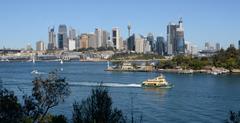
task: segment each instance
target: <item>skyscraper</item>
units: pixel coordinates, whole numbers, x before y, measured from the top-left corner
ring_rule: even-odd
[[[167,26],[167,51],[168,55],[173,55],[184,54],[185,52],[185,46],[184,35],[183,22],[181,17],[178,23],[179,24],[175,24],[171,23]]]
[[[144,42],[144,37],[138,34],[136,35],[135,36],[135,51],[138,53],[143,53],[144,51],[144,45],[145,47]]]
[[[130,51],[135,51],[135,34],[131,35],[127,40],[127,49]]]
[[[156,47],[156,51],[158,54],[163,56],[165,53],[165,48],[164,41],[164,37],[159,36],[158,38],[157,36]]]
[[[183,22],[181,17],[180,19],[176,29],[176,41],[175,39],[176,43],[175,41],[176,50],[174,47],[174,49],[175,54],[184,54],[185,52],[185,46],[184,33]]]
[[[48,36],[49,40],[48,47],[49,50],[53,50],[57,48],[56,41],[56,35],[54,31],[54,27],[49,27],[48,30],[48,34],[49,38]]]
[[[120,32],[119,28],[116,27],[112,29],[112,41],[115,49],[120,50],[122,49],[121,43],[122,45],[122,43],[120,39]]]
[[[150,47],[151,51],[154,51],[154,47],[155,43],[154,41],[154,37],[152,33],[148,33],[147,37],[147,41],[148,41],[151,48]]]
[[[102,32],[102,47],[107,47],[107,43],[109,39],[110,35],[109,32],[108,32],[104,30]]]
[[[76,30],[71,27],[69,29],[69,39],[76,40]]]
[[[68,50],[68,45],[67,30],[67,26],[65,25],[59,25],[58,32],[58,49],[63,50]]]
[[[93,48],[97,48],[97,46],[96,35],[94,34],[88,34],[88,38],[89,42],[88,40],[89,44],[89,49],[90,47]]]
[[[44,43],[43,41],[39,41],[37,42],[36,43],[36,51],[41,51],[45,50]]]
[[[172,51],[176,48],[175,44],[176,36],[176,25],[172,23],[168,23],[170,24],[167,26],[167,54],[169,55],[173,55],[174,53],[174,51]]]
[[[82,34],[80,38],[80,48],[86,48],[84,49],[89,48],[89,42],[88,35],[86,34]]]
[[[102,47],[102,41],[103,43],[102,38],[103,40],[102,35],[102,29],[98,28],[97,29],[96,27],[95,32],[96,37],[97,47]]]

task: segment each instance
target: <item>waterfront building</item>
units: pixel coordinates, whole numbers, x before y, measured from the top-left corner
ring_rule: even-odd
[[[215,49],[216,51],[220,51],[221,47],[220,48],[220,43],[216,43],[216,48]]]
[[[58,49],[63,50],[68,50],[68,43],[67,30],[67,26],[63,24],[61,24],[60,26],[59,24],[58,33]]]
[[[160,36],[157,37],[156,46],[156,51],[158,54],[163,56],[165,54],[165,50],[164,37]]]
[[[151,51],[154,51],[155,50],[155,46],[154,37],[152,33],[148,33],[147,37],[147,41],[148,41],[151,48]]]
[[[144,53],[144,37],[138,34],[136,35],[135,36],[135,42],[134,40],[135,44],[135,52],[138,53]]]
[[[120,50],[122,49],[122,44],[121,46],[122,43],[120,35],[120,31],[119,28],[116,27],[112,29],[112,41],[115,49]]]
[[[91,33],[89,34],[88,35],[88,41],[89,49],[90,47],[96,49],[97,47],[96,35]]]
[[[41,51],[45,50],[44,43],[43,41],[39,41],[37,42],[36,43],[36,51]]]
[[[76,49],[76,40],[72,39],[69,39],[69,43],[68,47],[69,45],[68,49],[71,51]]]
[[[88,46],[89,43],[88,34],[82,34],[80,38],[80,48],[86,48],[84,49],[89,48],[89,44]]]
[[[48,42],[49,40],[48,45],[48,50],[53,50],[57,49],[56,38],[56,33],[54,31],[54,27],[49,27],[48,30]]]
[[[186,47],[185,53],[189,55],[197,55],[198,53],[198,51],[197,46],[190,42],[186,41],[185,44],[185,49]],[[207,53],[207,50],[205,50],[202,52]],[[211,52],[210,51],[210,53],[211,53]]]
[[[135,34],[134,34],[128,38],[127,41],[127,49],[130,51],[135,51]]]
[[[33,49],[30,43],[28,43],[26,47],[26,50],[29,51],[33,50]]]

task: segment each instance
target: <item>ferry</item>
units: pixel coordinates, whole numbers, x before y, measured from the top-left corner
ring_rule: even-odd
[[[165,78],[161,73],[161,75],[153,79],[149,79],[143,82],[142,83],[142,87],[150,87],[165,88],[172,88],[173,86],[173,84],[168,83],[165,79]]]

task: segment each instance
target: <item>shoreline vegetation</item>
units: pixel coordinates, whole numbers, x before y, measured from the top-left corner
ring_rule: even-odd
[[[131,55],[123,54],[118,54],[113,56],[111,60],[113,61],[111,66],[108,65],[108,67],[106,71],[138,72],[163,72],[184,73],[210,73],[215,75],[219,74],[232,73],[240,73],[240,50],[238,50],[233,47],[230,47],[226,49],[227,50],[222,49],[213,55],[209,57],[197,57],[190,55],[178,55],[171,58],[160,59],[163,57],[158,57],[156,58],[154,54],[150,55],[136,54],[129,54]],[[140,64],[136,62],[133,61],[138,58],[142,58],[144,62]],[[148,59],[153,59],[151,60]]]

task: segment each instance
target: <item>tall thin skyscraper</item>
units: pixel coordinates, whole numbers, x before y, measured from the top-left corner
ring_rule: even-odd
[[[216,51],[219,51],[221,49],[220,44],[221,43],[216,43],[216,49],[215,47]]]
[[[103,40],[102,42],[103,37],[102,39],[103,36],[102,29],[98,28],[95,29],[96,41],[97,47],[102,47],[102,44]]]
[[[48,39],[49,37],[48,50],[53,50],[57,48],[56,41],[56,35],[54,31],[54,27],[49,27],[48,30],[48,37],[49,35]]]
[[[67,26],[62,24],[63,25],[59,25],[58,34],[58,49],[63,50],[68,50],[68,45],[67,30]]]
[[[120,50],[122,49],[121,43],[122,45],[120,38],[121,40],[120,36],[120,32],[119,28],[116,27],[112,29],[112,41],[115,49]]]
[[[175,44],[175,38],[176,40],[175,36],[176,38],[175,34],[176,36],[176,25],[172,23],[169,23],[168,27],[167,25],[167,54],[169,55],[173,55],[174,52],[173,51],[175,47],[174,42]]]

